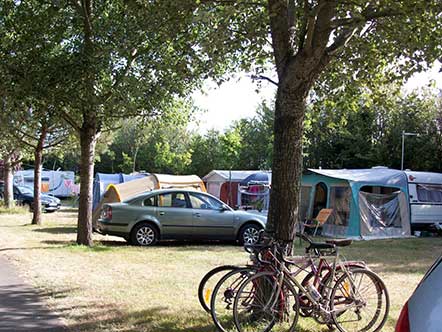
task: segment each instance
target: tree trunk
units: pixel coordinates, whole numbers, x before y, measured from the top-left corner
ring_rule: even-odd
[[[137,147],[139,146],[135,147],[135,150],[133,156],[133,163],[132,172],[135,173],[136,171],[136,161],[138,153],[139,147]]]
[[[77,243],[82,245],[93,246],[92,235],[92,210],[93,190],[94,160],[96,141],[98,137],[97,132],[93,123],[84,124],[80,132],[81,159],[80,164],[80,193],[78,219]]]
[[[12,158],[13,157],[9,156],[4,160],[4,203],[6,208],[9,209],[13,207],[14,206],[13,189],[13,169]]]
[[[46,141],[47,130],[45,125],[42,125],[41,131],[39,139],[36,147],[34,153],[34,159],[35,157],[34,166],[34,190],[33,211],[33,215],[32,224],[37,225],[42,225],[41,195],[41,185],[42,163],[43,150],[45,139]]]
[[[293,239],[295,234],[295,225],[298,220],[299,196],[300,185],[302,173],[302,149],[303,125],[306,103],[306,96],[308,92],[308,87],[303,87],[293,90],[279,87],[277,93],[275,113],[273,158],[272,173],[272,186],[267,227],[268,232],[273,233],[276,239],[287,241]]]

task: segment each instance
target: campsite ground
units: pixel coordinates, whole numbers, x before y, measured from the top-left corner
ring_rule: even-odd
[[[48,305],[62,316],[71,331],[81,331],[96,332],[100,331],[199,332],[214,331],[210,318],[199,306],[196,291],[200,278],[211,268],[220,264],[245,263],[248,255],[239,247],[229,243],[182,243],[170,242],[150,248],[131,247],[119,238],[96,236],[96,247],[88,248],[75,245],[76,229],[75,209],[65,209],[57,213],[44,215],[44,226],[30,226],[30,213],[8,214],[0,213],[0,251],[14,262],[27,280],[47,295]],[[392,332],[400,309],[427,269],[442,250],[441,238],[421,238],[419,239],[383,240],[356,243],[344,251],[346,258],[364,260],[383,277],[389,290],[392,304],[390,316],[383,331]],[[328,331],[310,320],[301,319],[299,332]]]

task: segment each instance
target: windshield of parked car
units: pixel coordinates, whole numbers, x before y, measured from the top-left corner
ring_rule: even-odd
[[[19,190],[21,194],[28,195],[33,195],[33,190],[31,188],[24,186],[17,186],[18,191]]]
[[[198,209],[214,209],[218,210],[223,208],[224,204],[216,199],[206,195],[198,193],[189,193],[190,200],[193,208]]]

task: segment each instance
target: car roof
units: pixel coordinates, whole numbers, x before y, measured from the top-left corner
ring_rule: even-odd
[[[188,192],[204,194],[209,196],[213,196],[209,194],[208,193],[197,190],[186,188],[169,188],[167,189],[156,189],[142,193],[132,197],[128,198],[125,202],[131,201],[153,195],[161,194],[165,193],[182,192]]]

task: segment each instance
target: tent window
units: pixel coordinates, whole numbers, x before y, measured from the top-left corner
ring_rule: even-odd
[[[400,190],[399,188],[390,187],[378,186],[363,186],[360,190],[360,191],[368,193],[379,194],[386,195],[394,193]]]
[[[376,228],[402,227],[402,225],[399,196],[401,192],[399,188],[383,187],[373,187],[365,186],[360,189],[359,200],[361,220],[366,223],[369,229]]]
[[[333,209],[333,218],[329,218],[335,225],[342,226],[348,226],[350,213],[350,207],[351,191],[350,187],[346,185],[347,186],[334,186],[330,188],[330,208]]]
[[[299,215],[299,221],[303,221],[307,219],[307,215],[310,203],[310,195],[312,188],[309,186],[301,186],[300,200]]]
[[[441,203],[442,203],[442,185],[417,184],[416,186],[417,190],[418,200],[422,202]]]

